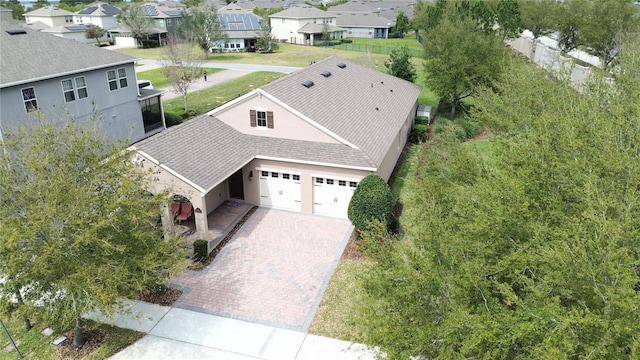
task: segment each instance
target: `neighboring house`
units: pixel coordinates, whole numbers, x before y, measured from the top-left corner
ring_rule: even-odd
[[[249,10],[244,9],[233,3],[218,10],[219,18],[227,35],[227,38],[224,44],[220,44],[220,48],[226,51],[255,51],[256,40],[260,35],[261,29],[260,22],[261,18],[255,15]]]
[[[153,171],[157,192],[169,188],[177,195],[186,197],[193,204],[197,235],[206,240],[208,228],[208,215],[226,200],[235,199],[260,206],[346,218],[348,205],[358,182],[367,174],[376,173],[388,180],[406,143],[415,118],[421,86],[336,57],[330,57],[286,76],[212,110],[206,114],[134,144],[132,148],[138,151],[137,161]]]
[[[70,115],[80,122],[87,122],[97,114],[103,118],[102,129],[106,135],[115,138],[127,138],[134,142],[165,129],[160,91],[146,91],[138,90],[133,58],[119,53],[45,34],[41,32],[0,22],[0,67],[2,71],[0,78],[0,136],[14,126],[33,124],[38,111],[45,115],[48,121],[60,121]]]
[[[63,38],[80,42],[85,43],[96,43],[96,40],[92,38],[88,40],[85,35],[87,29],[96,25],[90,24],[68,24],[66,25],[60,25],[52,27],[48,27],[40,30],[41,32],[49,34]],[[100,40],[101,42],[105,42],[109,41],[109,37],[105,34],[105,36],[101,37]],[[31,26],[28,28],[32,28]]]
[[[61,25],[74,25],[74,20],[73,18],[75,14],[69,11],[59,8],[55,6],[44,6],[44,7],[31,11],[24,13],[23,15],[27,24],[31,23],[40,22],[45,24],[50,27],[53,27]]]
[[[392,28],[392,21],[388,19],[379,16],[374,13],[357,13],[355,14],[343,14],[337,16],[337,25],[347,31],[346,37],[371,38],[388,38]]]
[[[153,18],[154,24],[152,33],[148,38],[159,41],[160,45],[164,44],[168,36],[176,36],[178,22],[180,21],[183,5],[167,1],[161,4],[155,3],[146,3],[142,5],[145,16]],[[129,30],[120,23],[117,28],[110,31],[114,39],[114,44],[119,45],[130,46],[134,47],[138,45],[136,40],[132,37]]]
[[[313,45],[315,41],[321,40],[326,31],[331,39],[343,38],[346,32],[344,29],[337,27],[336,18],[335,14],[320,10],[311,6],[306,5],[304,6],[294,6],[270,16],[273,36],[280,41],[287,41],[294,44],[302,44]]]
[[[118,25],[116,17],[120,10],[120,9],[110,4],[98,1],[90,4],[85,8],[77,12],[74,17],[75,24],[92,24],[100,27],[105,30],[109,30],[117,28]]]

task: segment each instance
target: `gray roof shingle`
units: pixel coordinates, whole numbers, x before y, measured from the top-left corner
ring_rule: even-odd
[[[61,9],[56,6],[46,6],[24,13],[23,16],[49,17],[70,16],[74,15],[74,13],[63,9]]]
[[[55,36],[30,29],[24,29],[26,33],[22,34],[10,35],[7,31],[18,27],[7,23],[0,22],[0,67],[2,71],[0,78],[0,87],[6,87],[64,75],[78,73],[92,69],[133,62],[136,58],[108,50]]]
[[[379,167],[397,133],[409,114],[421,91],[421,87],[405,80],[332,56],[306,68],[279,79],[262,87],[263,90],[361,149]],[[300,84],[306,80],[314,81],[314,86],[306,88]],[[322,75],[322,71],[328,71],[332,74],[329,78]],[[339,63],[346,64],[345,68],[337,67]]]
[[[260,156],[332,164],[336,163],[334,159],[340,159],[337,165],[352,166],[361,166],[367,163],[361,152],[340,144],[332,144],[245,135],[213,117],[203,115],[185,123],[170,128],[158,134],[134,144],[135,148],[146,153],[167,167],[188,179],[205,191],[211,189],[254,158]]]
[[[274,14],[269,17],[276,18],[291,18],[295,19],[316,18],[322,18],[335,17],[335,14],[329,13],[326,12],[311,6],[306,5],[304,6],[294,6]]]

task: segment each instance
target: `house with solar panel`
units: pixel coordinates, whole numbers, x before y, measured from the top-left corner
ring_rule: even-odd
[[[161,4],[157,3],[146,3],[142,5],[144,15],[153,19],[154,24],[151,35],[148,38],[158,41],[161,45],[165,42],[169,35],[176,35],[178,22],[180,22],[183,5],[167,1]],[[118,28],[110,30],[110,32],[116,45],[120,45],[134,47],[138,45],[136,39],[131,36],[129,29],[119,24]]]
[[[90,4],[85,8],[75,13],[74,18],[74,23],[80,25],[84,24],[85,25],[92,24],[100,27],[105,30],[109,30],[117,28],[118,25],[116,17],[120,11],[120,9],[110,4],[99,1]]]
[[[71,116],[78,122],[89,122],[97,115],[102,119],[99,123],[104,134],[114,138],[123,138],[134,142],[164,130],[165,126],[161,98],[161,90],[138,89],[134,65],[136,58],[90,45],[53,36],[6,22],[0,22],[0,67],[2,71],[0,78],[0,138],[15,126],[36,124],[35,120],[39,113],[45,115],[48,121],[61,122]]]
[[[220,43],[215,49],[221,50],[227,52],[247,51],[251,52],[255,51],[256,44],[256,40],[259,36],[261,29],[260,23],[261,18],[257,16],[250,10],[245,9],[234,3],[223,7],[218,10],[218,15],[220,20],[227,35],[227,38],[224,43]]]
[[[319,41],[326,31],[332,39],[337,39],[345,37],[346,30],[337,26],[337,15],[324,11],[312,6],[307,5],[290,7],[277,13],[270,15],[273,36],[278,40],[289,42],[293,44],[300,44],[313,45],[315,41]]]

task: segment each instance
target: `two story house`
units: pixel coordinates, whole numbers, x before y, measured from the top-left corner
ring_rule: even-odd
[[[134,65],[135,59],[129,56],[70,40],[48,35],[38,31],[22,28],[17,25],[0,22],[0,67],[2,71],[0,78],[0,137],[14,126],[33,124],[38,112],[44,114],[48,121],[56,122],[71,116],[80,122],[89,122],[97,115],[101,117],[100,125],[103,132],[111,137],[128,139],[132,142],[142,139],[165,129],[160,91],[138,89]]]
[[[326,12],[311,6],[305,5],[303,6],[294,6],[274,14],[270,16],[272,30],[272,34],[277,40],[289,42],[295,44],[302,44],[313,45],[315,41],[320,41],[326,32],[331,39],[341,38],[345,37],[346,31],[338,26],[336,20],[337,16],[335,14]]]
[[[256,41],[260,34],[261,30],[260,22],[261,18],[252,13],[252,11],[243,8],[234,3],[223,7],[218,10],[218,15],[228,38],[218,47],[223,51],[255,51]]]
[[[252,91],[201,116],[134,144],[138,162],[151,170],[156,181],[154,192],[170,187],[179,196],[189,199],[193,207],[198,238],[207,239],[209,219],[214,209],[227,200],[234,199],[261,206],[345,218],[352,194],[361,178],[373,172],[388,180],[406,143],[414,121],[421,87],[405,80],[335,57],[330,57]]]
[[[145,17],[151,18],[153,22],[152,34],[148,38],[158,41],[160,45],[165,42],[168,36],[177,34],[177,25],[181,18],[184,5],[167,1],[161,4],[157,3],[145,3],[141,5]],[[117,45],[129,46],[134,47],[138,45],[136,40],[130,35],[130,30],[121,24],[117,28],[109,31],[114,38],[114,43]],[[132,3],[130,6],[137,6]]]

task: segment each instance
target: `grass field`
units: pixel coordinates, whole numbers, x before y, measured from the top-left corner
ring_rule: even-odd
[[[359,304],[366,300],[364,291],[359,280],[359,275],[375,264],[368,260],[362,260],[342,259],[338,265],[329,283],[309,329],[309,333],[354,342],[367,342],[363,337],[363,331],[361,327],[366,321],[354,317],[357,313],[356,309]]]
[[[224,83],[198,91],[192,92],[188,94],[188,105],[190,110],[195,110],[196,114],[202,114],[208,112],[216,107],[285,75],[284,73],[266,72],[254,72]],[[182,96],[163,102],[164,111],[167,112],[181,113],[183,109],[183,101]]]
[[[353,62],[362,64],[369,63],[379,70],[384,71],[384,62],[390,57],[385,54],[377,54],[373,53],[369,55],[367,53],[337,49],[332,47],[318,47],[288,44],[283,43],[279,45],[279,50],[271,54],[251,53],[247,52],[235,53],[217,53],[209,55],[208,61],[213,62],[257,64],[302,67],[308,66],[312,61],[318,61],[330,56],[334,55]],[[142,59],[149,59],[162,60],[164,56],[161,49],[156,48],[152,49],[122,48],[115,51]],[[422,67],[422,61],[419,59],[414,59],[414,65]],[[416,40],[412,40],[416,43],[419,44]]]
[[[46,326],[35,322],[32,329],[28,331],[24,329],[22,321],[8,317],[1,317],[3,321],[24,359],[45,360],[59,360],[60,358],[51,342],[60,335],[56,332],[50,336],[45,336],[40,333]],[[99,325],[91,321],[87,320],[85,322],[86,328],[99,327],[106,331],[107,337],[104,343],[94,352],[88,356],[83,358],[83,360],[96,360],[108,358],[141,338],[144,334],[136,331],[114,327],[106,325]],[[10,343],[4,331],[0,331],[0,360],[13,360],[18,358],[17,354]]]

